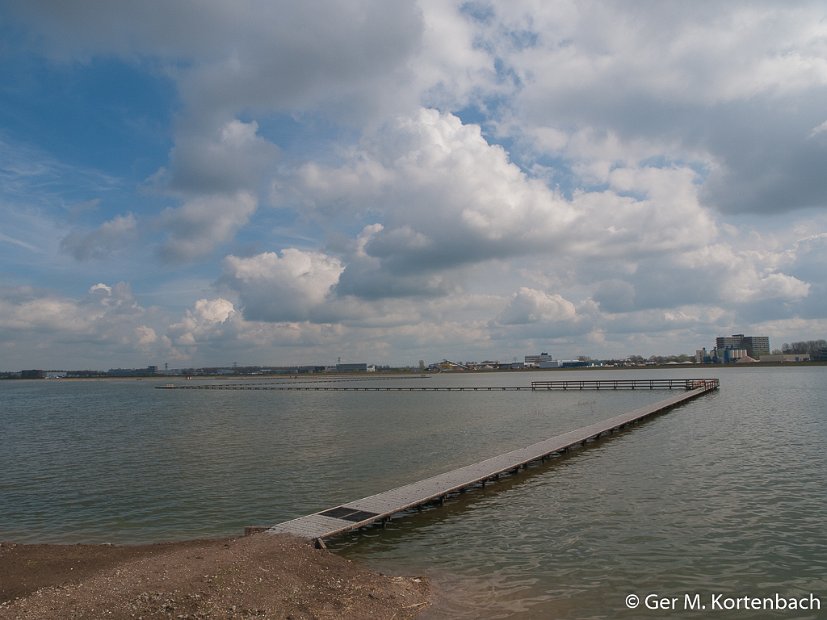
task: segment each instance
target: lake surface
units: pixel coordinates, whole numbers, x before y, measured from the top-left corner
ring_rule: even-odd
[[[534,379],[689,377],[718,376],[722,389],[591,447],[427,511],[335,541],[337,552],[390,572],[429,575],[438,586],[439,604],[431,616],[466,618],[704,618],[709,612],[684,610],[685,595],[698,593],[708,606],[711,596],[819,596],[827,614],[827,367],[802,368],[720,368],[699,370],[502,373],[363,380],[356,385],[454,386],[527,385]],[[155,390],[158,381],[0,381],[0,540],[27,542],[141,542],[239,534],[245,525],[276,523],[388,489],[517,448],[664,398],[669,392],[326,392]],[[675,610],[626,609],[627,594],[678,598]],[[741,611],[711,613],[719,618],[817,618],[818,612]]]

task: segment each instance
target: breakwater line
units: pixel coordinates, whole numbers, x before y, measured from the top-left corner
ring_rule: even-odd
[[[320,546],[324,546],[324,540],[369,525],[386,522],[395,515],[417,508],[434,504],[443,504],[450,496],[497,480],[502,476],[515,474],[536,462],[543,462],[550,458],[614,433],[719,388],[717,379],[707,379],[682,393],[643,407],[551,438],[510,452],[394,489],[366,497],[295,519],[283,522],[271,527],[249,528],[270,533],[286,533],[313,540]]]

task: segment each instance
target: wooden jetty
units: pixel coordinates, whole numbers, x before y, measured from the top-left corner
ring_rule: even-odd
[[[718,388],[718,379],[706,379],[691,389],[655,403],[492,458],[387,491],[359,499],[312,514],[278,524],[265,530],[269,533],[287,533],[316,541],[317,546],[324,546],[325,539],[359,528],[380,522],[384,523],[394,515],[429,504],[444,503],[449,496],[520,471],[532,463],[541,461],[625,428]]]
[[[713,384],[713,387],[717,387],[718,380],[708,378],[692,379],[657,378],[659,379],[604,379],[532,381],[531,385],[533,390],[631,390],[680,389],[689,390]]]
[[[530,385],[514,386],[343,386],[317,385],[317,381],[271,384],[232,383],[214,384],[168,384],[156,386],[156,389],[217,390],[306,391],[324,391],[395,392],[450,391],[469,392],[502,391],[575,390],[667,390],[679,389],[688,391],[714,384],[716,388],[718,379],[609,379],[533,381]]]

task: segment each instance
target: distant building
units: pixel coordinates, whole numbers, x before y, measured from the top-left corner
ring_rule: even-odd
[[[747,350],[742,348],[734,349],[736,348],[731,348],[724,351],[725,362],[737,362],[742,359],[750,357]]]
[[[716,348],[713,353],[713,357],[716,362],[725,364],[734,363],[743,358],[749,357],[746,349],[729,347],[722,349]]]
[[[468,366],[460,363],[445,359],[441,362],[432,364],[429,366],[429,370],[437,372],[446,372],[467,371],[471,369]]]
[[[743,347],[747,350],[747,354],[751,357],[757,360],[770,354],[770,349],[769,338],[766,336],[745,336],[743,340]]]
[[[556,366],[553,367],[566,368],[592,367],[600,364],[590,360],[556,360]]]
[[[791,363],[806,362],[811,360],[811,355],[807,353],[799,353],[795,354],[772,354],[761,357],[763,362],[782,363]]]
[[[336,367],[336,372],[368,372],[368,364],[364,363],[337,363],[335,369]]]
[[[525,367],[550,368],[560,367],[558,361],[553,359],[550,353],[544,352],[538,355],[525,355],[524,362]]]
[[[768,336],[746,336],[743,334],[737,334],[727,337],[720,336],[716,338],[716,350],[718,360],[726,362],[733,361],[743,356],[743,355],[732,353],[727,353],[727,351],[737,351],[744,350],[746,355],[751,358],[758,360],[770,354],[770,345]]]
[[[150,366],[142,369],[129,369],[119,368],[109,369],[106,374],[110,376],[119,377],[138,377],[151,376],[157,374],[157,366]]]
[[[716,349],[719,351],[723,351],[727,349],[740,349],[744,338],[744,334],[737,334],[727,337],[720,336],[716,338]]]

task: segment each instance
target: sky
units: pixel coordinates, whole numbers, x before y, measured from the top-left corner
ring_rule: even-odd
[[[558,358],[694,353],[722,334],[768,335],[772,345],[827,337],[827,8],[823,2],[618,1],[282,0],[73,0],[4,0],[0,13],[0,370],[313,364],[348,362],[406,365],[450,359],[509,361],[545,351]]]

